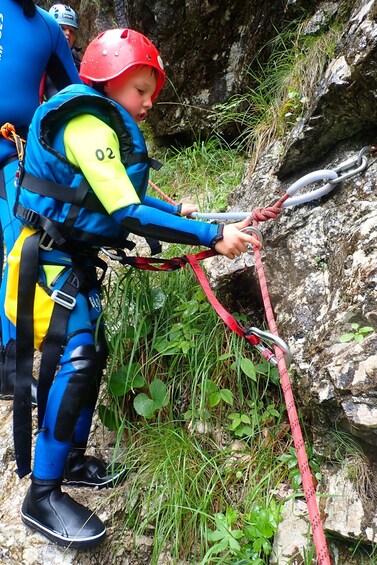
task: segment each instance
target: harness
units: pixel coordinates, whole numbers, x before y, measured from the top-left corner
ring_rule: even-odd
[[[75,115],[87,111],[100,117],[104,114],[120,140],[121,159],[133,184],[141,197],[145,194],[150,167],[159,168],[159,164],[148,157],[144,140],[138,127],[126,111],[99,95],[87,94],[86,87],[69,87],[62,96],[57,96],[55,104],[45,104],[40,133],[47,160],[57,164],[67,184],[55,183],[53,178],[41,179],[25,171],[24,154],[24,142],[10,124],[4,126],[5,137],[16,144],[19,162],[17,177],[18,189],[15,211],[18,218],[25,224],[18,262],[17,316],[14,321],[17,327],[16,374],[14,397],[14,438],[18,475],[22,477],[31,472],[31,448],[32,422],[30,389],[31,385],[35,344],[35,332],[33,314],[36,294],[42,285],[38,277],[40,250],[58,249],[73,256],[72,272],[60,290],[51,291],[47,286],[42,286],[52,302],[47,309],[51,316],[43,344],[38,387],[38,422],[40,430],[44,417],[48,395],[60,357],[70,313],[76,303],[76,299],[85,278],[80,259],[89,255],[95,266],[102,268],[102,279],[107,265],[97,257],[100,245],[132,248],[134,244],[127,241],[128,233],[111,219],[84,177],[70,165],[64,154],[52,149],[52,141],[56,135],[61,138],[58,144],[62,147],[62,125]],[[44,204],[52,199],[55,204],[55,215]],[[38,147],[29,136],[28,143],[35,154]],[[159,251],[158,242],[149,240],[150,248]],[[47,170],[54,170],[53,166],[47,161]],[[0,181],[0,191],[6,199],[5,186],[2,191]]]

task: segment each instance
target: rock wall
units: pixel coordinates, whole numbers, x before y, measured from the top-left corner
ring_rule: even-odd
[[[326,529],[340,536],[376,543],[376,500],[374,486],[376,479],[377,412],[377,294],[376,290],[377,270],[377,162],[373,151],[366,151],[367,165],[363,172],[345,179],[323,198],[285,209],[278,220],[261,225],[265,243],[265,264],[270,291],[282,337],[289,343],[293,355],[292,378],[298,405],[306,417],[307,429],[312,435],[317,452],[328,459],[318,491],[327,496],[319,501]],[[274,203],[297,180],[314,171],[335,169],[350,159],[355,163],[348,171],[355,171],[362,162],[361,149],[376,144],[376,49],[377,45],[376,2],[360,0],[354,3],[348,23],[336,48],[334,57],[318,80],[318,86],[308,112],[292,131],[288,139],[277,140],[265,149],[245,180],[232,197],[232,210],[251,210],[256,206]],[[352,456],[346,451],[343,461],[335,460],[337,434],[348,433],[354,440]],[[340,341],[343,334],[357,332],[350,324],[373,328],[360,343],[356,335],[348,342]],[[217,274],[224,282],[234,281],[238,272],[221,261]],[[238,265],[243,282],[247,272],[254,289],[250,267]],[[303,193],[325,185],[327,181],[307,186]],[[289,557],[280,547],[280,563],[288,563]],[[334,563],[348,563],[353,561],[339,554]]]
[[[177,139],[184,142],[190,142],[211,132],[216,105],[223,103],[233,95],[243,91],[251,83],[250,74],[245,73],[245,69],[253,68],[257,52],[261,61],[268,56],[269,50],[264,48],[271,38],[290,21],[298,17],[304,8],[309,13],[313,13],[320,0],[277,0],[270,2],[231,0],[216,1],[212,0],[172,0],[168,3],[157,0],[148,1],[140,0],[106,0],[99,2],[92,0],[71,0],[70,4],[78,13],[80,20],[80,30],[77,43],[83,47],[100,32],[111,27],[131,27],[147,35],[160,50],[168,77],[167,83],[160,95],[158,101],[148,119],[156,136],[167,142]],[[224,131],[224,135],[232,136],[236,131],[230,124]],[[40,4],[48,8],[53,2],[42,0]]]

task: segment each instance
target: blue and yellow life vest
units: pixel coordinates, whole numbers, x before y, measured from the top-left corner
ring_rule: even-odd
[[[150,167],[155,166],[155,162],[149,158],[144,139],[136,123],[127,111],[118,104],[85,85],[71,85],[52,98],[36,111],[29,131],[24,168],[18,192],[16,214],[22,222],[30,227],[43,229],[58,246],[73,241],[96,247],[106,246],[125,247],[128,233],[106,211],[81,172],[69,162],[66,156],[63,140],[65,126],[75,116],[88,113],[98,118],[114,130],[119,140],[121,160],[134,187],[142,202],[147,188]]]

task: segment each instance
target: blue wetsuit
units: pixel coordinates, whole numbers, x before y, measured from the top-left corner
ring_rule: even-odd
[[[39,104],[39,86],[45,70],[58,90],[72,83],[81,83],[68,43],[59,25],[49,13],[36,6],[35,16],[26,17],[21,6],[13,0],[0,0],[0,126],[7,122],[13,124],[20,135],[25,137],[34,112]],[[0,219],[4,243],[7,253],[12,249],[15,239],[19,233],[20,222],[13,217],[13,209],[15,196],[14,179],[18,164],[14,143],[0,136],[0,207]],[[4,284],[0,292],[0,314],[2,325],[2,339],[4,346],[14,334],[3,313],[4,295]]]

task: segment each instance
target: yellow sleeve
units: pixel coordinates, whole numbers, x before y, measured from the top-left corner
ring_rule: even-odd
[[[68,160],[74,165],[80,169],[95,193],[109,214],[123,207],[133,204],[139,204],[140,200],[129,178],[120,158],[119,142],[116,134],[112,129],[99,119],[89,114],[82,114],[70,120],[65,129],[64,136],[64,144]]]

